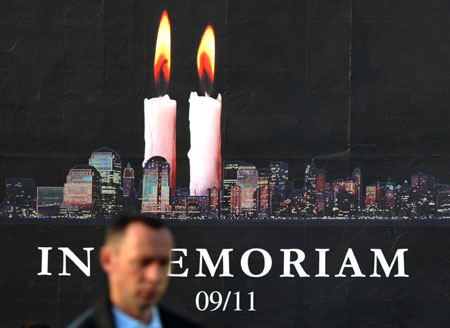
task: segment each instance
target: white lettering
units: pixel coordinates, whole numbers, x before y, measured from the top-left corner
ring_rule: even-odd
[[[187,256],[187,249],[183,248],[175,248],[171,250],[171,254],[170,257],[172,260],[172,254],[175,252],[180,252],[184,255],[182,256],[180,256],[178,260],[175,261],[171,260],[170,262],[168,276],[173,277],[188,277],[188,273],[189,269],[186,268],[182,273],[177,273],[179,274],[173,273],[172,272],[172,264],[177,264],[181,270],[183,267],[183,256]]]
[[[410,277],[405,272],[405,266],[404,253],[409,249],[399,249],[397,250],[393,259],[389,266],[387,262],[383,253],[381,249],[370,249],[374,254],[374,273],[369,277],[381,277],[381,275],[377,273],[377,263],[379,262],[384,272],[386,277],[390,277],[389,276],[392,270],[396,261],[398,262],[398,269],[397,274],[393,277]]]
[[[305,259],[305,254],[302,250],[298,249],[281,249],[279,250],[283,252],[284,259],[283,260],[283,274],[279,276],[282,277],[294,277],[294,274],[292,274],[290,269],[293,265],[296,270],[299,277],[309,277],[309,276],[302,267],[301,264]],[[297,259],[295,260],[291,260],[291,256],[292,252],[297,254]]]
[[[241,266],[242,270],[246,275],[250,277],[257,278],[265,276],[270,270],[272,266],[272,259],[270,255],[266,250],[258,248],[248,249],[242,256],[241,259]],[[254,274],[250,271],[249,266],[249,259],[250,255],[254,252],[258,252],[262,254],[264,259],[264,267],[261,273],[259,274]]]
[[[40,272],[36,275],[41,276],[49,276],[53,275],[48,271],[48,267],[49,251],[53,248],[51,247],[38,247],[39,250],[41,250],[41,272]]]
[[[352,249],[350,247],[347,251],[346,255],[340,270],[339,274],[335,275],[335,277],[346,277],[346,276],[343,272],[345,268],[352,268],[354,272],[355,273],[350,276],[353,277],[365,277],[365,276],[361,271],[359,265]],[[351,263],[346,263],[349,262]]]
[[[215,274],[219,266],[221,261],[223,261],[223,270],[219,277],[234,277],[230,272],[230,254],[234,249],[222,249],[218,260],[215,265],[213,263],[206,248],[198,248],[197,251],[200,255],[199,262],[199,269],[198,274],[194,275],[197,277],[207,277],[203,272],[203,261],[204,261],[212,278]]]
[[[58,247],[58,251],[59,249],[63,254],[63,272],[58,274],[60,275],[58,276],[71,276],[71,274],[67,272],[67,270],[66,266],[67,262],[66,258],[69,258],[85,275],[89,277],[90,275],[90,252],[94,249],[93,247],[89,247],[83,248],[87,253],[87,264],[85,264],[67,247]]]

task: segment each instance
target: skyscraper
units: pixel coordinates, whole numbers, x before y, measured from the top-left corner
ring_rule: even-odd
[[[241,187],[236,185],[232,185],[231,188],[230,208],[230,212],[229,216],[232,217],[236,217],[240,216],[241,212]]]
[[[255,193],[258,186],[258,171],[254,165],[246,165],[244,166],[240,166],[237,172],[237,186],[239,186],[241,190],[240,215],[248,216],[254,216],[256,212],[256,204]]]
[[[97,169],[101,176],[102,213],[106,217],[110,217],[118,213],[121,209],[121,183],[122,163],[119,154],[113,150],[107,147],[103,147],[93,152],[89,160],[89,164]]]
[[[366,186],[366,194],[365,201],[366,209],[370,211],[376,211],[377,207],[377,186],[375,185],[370,185]]]
[[[162,157],[156,156],[151,158],[145,163],[144,168],[143,190],[142,195],[142,213],[171,213],[170,196],[170,164]]]
[[[325,190],[326,182],[326,171],[323,169],[319,169],[317,173],[317,189],[318,193],[319,191],[323,192]]]
[[[220,214],[221,198],[222,189],[214,187],[215,188],[209,188],[208,191],[207,205],[208,209],[208,216],[211,217],[217,218]]]
[[[450,219],[450,185],[446,184],[442,184],[440,185],[436,185],[436,217],[442,219]]]
[[[123,177],[123,197],[127,198],[130,197],[135,198],[136,196],[136,192],[134,182],[135,177],[134,176],[134,169],[132,168],[130,163],[129,162],[127,166],[124,170]]]
[[[360,211],[362,207],[362,174],[360,168],[355,168],[352,176],[355,183],[355,195],[356,199],[357,210]]]
[[[269,190],[271,197],[271,211],[273,215],[277,216],[280,208],[280,203],[287,199],[287,195],[288,167],[287,163],[279,161],[271,161],[270,164],[271,178],[270,176]]]
[[[60,215],[70,217],[80,217],[84,218],[89,217],[94,217],[100,215],[101,211],[102,190],[101,189],[101,176],[95,167],[87,165],[75,165],[69,172],[67,176],[67,181],[64,185],[64,200],[61,206]]]
[[[232,186],[236,186],[237,182],[237,172],[240,166],[245,165],[245,163],[238,161],[223,161],[223,184],[222,203],[221,212],[223,217],[228,217],[232,215],[231,206],[232,190]]]
[[[318,169],[316,165],[315,166],[315,161],[313,158],[311,164],[307,165],[306,170],[305,168],[304,183],[305,188],[313,190],[317,190],[317,179]]]
[[[271,173],[270,169],[258,169],[257,193],[256,196],[256,206],[257,216],[260,218],[267,218],[271,216],[271,206],[270,183],[270,179]]]

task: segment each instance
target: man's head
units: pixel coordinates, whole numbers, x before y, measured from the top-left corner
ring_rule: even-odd
[[[163,224],[161,220],[142,216],[121,216],[107,228],[104,245],[100,251],[100,263],[108,277],[111,302],[127,314],[141,319],[143,314],[150,310],[151,305],[158,303],[167,288],[170,249],[174,246],[172,234]]]

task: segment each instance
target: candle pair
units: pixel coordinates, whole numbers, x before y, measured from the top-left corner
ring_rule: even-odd
[[[156,45],[154,68],[155,82],[160,91],[164,96],[144,100],[145,148],[143,165],[154,156],[164,157],[170,165],[170,185],[174,194],[176,186],[176,101],[171,99],[166,93],[170,75],[170,22],[166,11],[164,11],[161,18]],[[221,188],[221,170],[222,166],[221,149],[221,95],[216,99],[211,98],[207,93],[203,96],[198,96],[196,92],[191,92],[189,114],[191,147],[188,153],[190,164],[190,195],[195,196],[207,196],[209,188]],[[214,32],[211,26],[208,26],[204,33],[198,50],[197,61],[200,83],[206,86],[212,85],[214,78],[215,46]]]

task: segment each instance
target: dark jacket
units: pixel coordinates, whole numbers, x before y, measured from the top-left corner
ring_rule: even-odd
[[[79,316],[75,321],[70,324],[67,328],[116,328],[115,326],[111,303],[107,297],[105,297],[100,300],[92,307]],[[203,328],[203,327],[175,313],[160,305],[158,305],[159,312],[161,321],[164,328]]]

